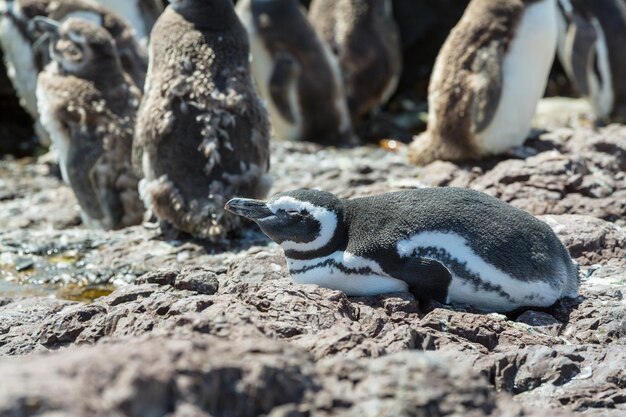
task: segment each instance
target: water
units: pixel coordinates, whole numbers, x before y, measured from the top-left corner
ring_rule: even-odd
[[[27,255],[5,252],[0,255],[0,297],[54,297],[76,301],[89,302],[106,295],[115,290],[115,286],[106,282],[98,283],[86,270],[86,265],[81,259],[82,257],[78,251],[71,250],[63,253],[47,256]]]

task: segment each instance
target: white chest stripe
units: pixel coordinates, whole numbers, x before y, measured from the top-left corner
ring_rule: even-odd
[[[338,251],[329,256],[312,260],[300,260],[288,259],[289,268],[294,282],[300,284],[314,284],[323,287],[342,291],[350,296],[370,296],[387,293],[407,291],[408,287],[406,283],[388,276],[382,269],[378,263],[372,260],[357,256],[348,252]]]

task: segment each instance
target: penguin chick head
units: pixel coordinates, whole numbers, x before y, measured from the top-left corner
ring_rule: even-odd
[[[78,76],[83,76],[106,71],[111,61],[117,62],[118,58],[113,38],[107,30],[96,23],[80,18],[71,18],[61,23],[45,18],[37,17],[32,23],[39,28],[52,36],[51,53],[52,58],[65,72]]]
[[[227,3],[232,5],[232,0],[170,0],[169,2],[171,7],[178,12],[191,10],[196,9],[197,11],[204,10],[209,10],[221,3]]]
[[[177,13],[181,15],[187,20],[194,23],[197,28],[220,30],[231,27],[238,19],[234,9],[233,0],[170,0],[170,7]]]
[[[334,252],[344,236],[344,231],[342,202],[337,197],[330,193],[314,190],[303,189],[278,194],[265,201],[237,198],[231,200],[225,205],[226,210],[256,222],[265,234],[280,245],[286,251],[288,256],[301,258],[314,257]]]

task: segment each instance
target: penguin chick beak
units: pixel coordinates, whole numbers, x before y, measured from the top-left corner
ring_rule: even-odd
[[[42,16],[37,16],[29,22],[28,27],[29,32],[34,33],[32,34],[43,32],[51,35],[55,37],[59,36],[60,23],[56,21],[46,17]]]
[[[227,202],[225,206],[225,209],[233,213],[251,220],[256,221],[264,219],[274,215],[269,209],[264,201],[242,198],[234,198]]]

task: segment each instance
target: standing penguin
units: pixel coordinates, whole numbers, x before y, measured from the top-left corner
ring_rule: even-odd
[[[354,124],[387,102],[396,89],[402,69],[401,60],[401,47],[398,28],[393,16],[391,0],[314,0],[311,5],[309,17],[318,34],[330,45],[338,57],[345,83],[347,98],[352,120]]]
[[[217,241],[240,226],[239,218],[223,211],[224,202],[238,194],[259,198],[268,193],[271,182],[267,174],[269,167],[269,125],[266,112],[252,83],[249,66],[249,47],[246,32],[237,17],[231,0],[175,0],[162,14],[153,28],[149,50],[150,64],[144,97],[138,117],[133,158],[136,166],[144,175],[140,188],[145,203],[160,220],[196,237]]]
[[[152,28],[158,17],[162,12],[164,8],[163,4],[161,0],[96,0],[101,4],[112,10],[127,20],[135,31],[136,37],[140,40],[147,42]]]
[[[71,186],[81,207],[83,220],[86,225],[94,228],[117,229],[141,223],[144,211],[138,192],[138,179],[134,173],[131,161],[132,139],[136,112],[142,94],[123,70],[111,34],[99,25],[83,19],[71,18],[60,24],[46,18],[36,18],[34,24],[51,35],[52,61],[39,76],[37,98],[41,122],[48,132],[58,153],[61,170],[64,178]]]
[[[568,76],[580,94],[588,98],[598,118],[624,122],[626,117],[626,5],[622,0],[559,0],[559,29],[558,56]]]
[[[556,0],[473,0],[445,43],[436,61],[429,87],[429,105],[428,130],[411,144],[409,155],[413,163],[425,164],[437,159],[454,160],[475,158],[502,153],[513,147],[523,144],[531,129],[531,123],[537,104],[544,92],[556,49],[557,37],[557,11]]]
[[[42,0],[15,0],[7,3],[4,15],[0,21],[0,45],[3,49],[8,73],[23,106],[34,120],[38,121],[36,93],[37,77],[49,61],[48,35],[28,26],[36,16],[42,16],[58,21],[62,21],[71,17],[78,17],[92,21],[101,25],[109,31],[115,40],[117,50],[124,70],[130,75],[137,86],[142,88],[147,68],[147,54],[134,38],[132,30],[120,17],[90,0],[66,0],[62,1]],[[47,134],[36,124],[36,129],[47,143]]]
[[[260,93],[267,101],[274,134],[279,139],[311,141],[327,145],[345,145],[354,143],[351,124],[339,66],[329,47],[316,34],[297,0],[240,0],[237,6],[238,13],[250,36],[253,74]]]
[[[329,193],[312,190],[298,190],[275,195],[268,202],[236,198],[227,204],[227,209],[255,221],[264,232],[284,249],[290,272],[295,283],[314,284],[343,291],[348,295],[367,296],[410,290],[419,300],[427,303],[432,300],[445,303],[468,304],[485,311],[509,312],[524,307],[548,307],[563,297],[576,298],[579,286],[578,267],[550,227],[527,213],[488,195],[472,190],[456,188],[431,188],[398,192],[350,200],[341,200]]]

